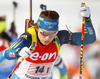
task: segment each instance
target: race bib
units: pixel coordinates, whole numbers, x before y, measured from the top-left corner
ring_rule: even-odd
[[[47,63],[37,64],[34,63],[30,64],[30,65],[27,72],[32,75],[39,76],[37,75],[42,76],[46,76],[50,74],[48,73],[50,73],[52,69],[53,63]]]

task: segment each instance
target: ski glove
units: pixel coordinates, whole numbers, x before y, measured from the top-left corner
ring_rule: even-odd
[[[90,15],[90,11],[89,7],[85,6],[84,6],[82,7],[81,8],[80,13],[82,17],[89,17]]]
[[[19,52],[19,55],[24,58],[26,58],[31,54],[31,50],[27,47],[22,48]]]

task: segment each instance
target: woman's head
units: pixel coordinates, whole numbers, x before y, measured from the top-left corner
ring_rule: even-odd
[[[40,14],[37,24],[38,27],[42,29],[50,31],[54,31],[58,30],[59,18],[59,14],[58,13],[54,11],[46,10],[47,11],[42,11]]]
[[[37,24],[38,28],[39,27],[38,31],[38,35],[39,39],[42,44],[47,45],[52,41],[57,33],[58,29],[59,19],[59,15],[56,11],[46,10],[47,11],[42,11],[40,14]]]

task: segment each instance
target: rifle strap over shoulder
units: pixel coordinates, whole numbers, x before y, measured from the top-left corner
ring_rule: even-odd
[[[28,33],[30,33],[32,37],[32,41],[31,45],[32,47],[36,47],[37,42],[37,38],[36,31],[34,27],[30,27],[29,29],[28,27],[28,31],[27,29]]]

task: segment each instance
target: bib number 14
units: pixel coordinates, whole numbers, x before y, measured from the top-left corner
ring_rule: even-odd
[[[51,71],[52,65],[52,63],[47,63],[49,64],[45,63],[47,64],[43,63],[45,64],[32,64],[29,66],[28,73],[34,75],[42,75],[40,76],[44,75],[48,75]]]
[[[37,65],[35,73],[43,73],[44,72],[45,66],[42,67],[38,66]],[[46,73],[48,73],[50,68],[49,66],[46,70],[47,70]]]

